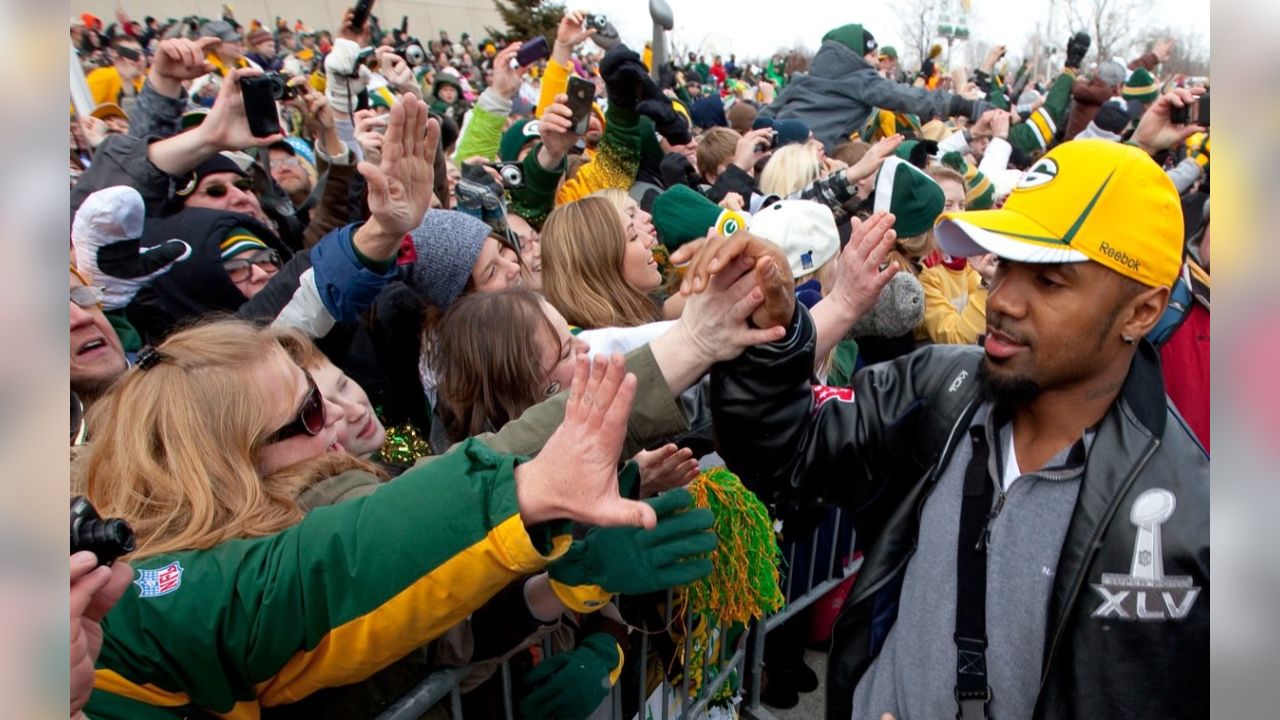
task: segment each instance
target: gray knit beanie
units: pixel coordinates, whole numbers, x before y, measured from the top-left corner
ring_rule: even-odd
[[[1113,60],[1108,60],[1100,63],[1096,72],[1097,77],[1109,86],[1112,87],[1123,84],[1127,76],[1127,70],[1123,65]]]
[[[855,323],[849,334],[853,336],[898,337],[912,331],[923,321],[924,311],[924,297],[923,288],[919,280],[907,270],[900,270],[883,290],[875,306]]]
[[[427,212],[422,223],[410,232],[416,256],[411,272],[411,284],[433,305],[443,310],[448,309],[463,291],[486,238],[493,232],[487,224],[476,218],[457,211],[433,209]]]

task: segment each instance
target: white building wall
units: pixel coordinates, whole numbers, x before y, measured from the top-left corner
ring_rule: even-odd
[[[408,15],[410,33],[424,41],[437,38],[440,29],[448,31],[450,38],[456,41],[462,32],[469,32],[476,42],[486,35],[485,26],[505,28],[491,0],[376,0],[373,11],[385,29],[399,26],[402,17]],[[236,0],[231,3],[236,19],[246,28],[254,18],[271,28],[277,15],[286,19],[291,28],[299,18],[308,28],[336,30],[345,9],[354,6],[354,0]],[[123,5],[132,20],[140,22],[150,14],[160,20],[196,15],[213,19],[221,17],[221,0],[123,0]],[[85,11],[92,12],[108,24],[114,20],[116,0],[72,0],[70,8],[73,16]]]

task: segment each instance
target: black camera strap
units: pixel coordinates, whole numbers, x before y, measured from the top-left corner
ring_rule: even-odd
[[[987,645],[986,624],[987,529],[994,497],[994,484],[988,473],[990,451],[982,425],[971,428],[972,457],[965,474],[958,535],[955,628],[957,655],[955,694],[958,705],[957,720],[981,720],[988,717],[992,694],[987,677],[985,650]]]

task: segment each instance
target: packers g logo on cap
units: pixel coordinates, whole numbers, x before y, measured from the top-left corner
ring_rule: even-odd
[[[730,210],[725,210],[719,217],[716,224],[716,232],[721,235],[726,237],[732,235],[747,226],[746,220],[737,212]]]
[[[1030,189],[1043,186],[1055,180],[1058,175],[1058,166],[1055,160],[1051,158],[1042,158],[1033,165],[1016,185],[1014,189]]]

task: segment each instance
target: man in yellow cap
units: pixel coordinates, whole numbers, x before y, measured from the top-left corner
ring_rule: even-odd
[[[783,340],[754,348],[713,370],[710,398],[720,454],[747,485],[765,499],[823,499],[860,512],[855,522],[866,557],[833,631],[827,690],[828,718],[996,718],[1205,717],[1209,711],[1209,457],[1166,398],[1157,352],[1144,338],[1162,316],[1183,256],[1183,230],[1178,194],[1162,169],[1139,147],[1086,139],[1057,146],[1031,167],[1001,209],[943,214],[935,230],[942,250],[956,257],[992,253],[1000,258],[988,292],[986,342],[977,346],[932,346],[857,374],[851,397],[810,386],[819,336],[809,312],[770,287],[755,324],[787,326]],[[738,254],[757,259],[757,275],[785,288],[786,273],[769,272],[775,249],[746,235],[713,241],[693,260],[685,279],[695,288],[704,285],[709,267],[724,267]],[[842,266],[842,280],[872,288],[872,303],[888,273],[879,266],[893,237],[879,218],[856,227],[850,245],[870,253]]]

